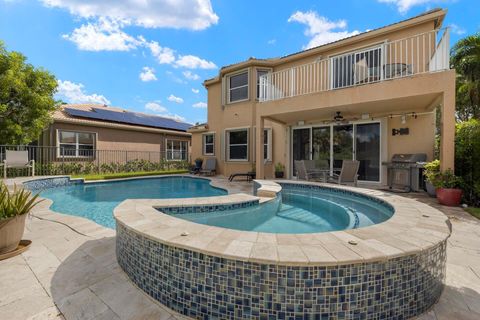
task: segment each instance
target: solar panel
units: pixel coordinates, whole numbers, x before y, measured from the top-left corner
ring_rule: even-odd
[[[175,121],[175,120],[159,116],[142,114],[134,112],[126,111],[123,112],[113,111],[101,108],[92,108],[92,111],[88,111],[69,108],[64,108],[64,111],[70,115],[76,117],[80,117],[99,120],[122,123],[145,126],[151,127],[184,131],[191,127],[191,124]]]

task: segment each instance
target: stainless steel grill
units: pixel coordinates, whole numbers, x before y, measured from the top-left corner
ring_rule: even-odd
[[[390,189],[399,189],[406,192],[415,191],[420,191],[423,187],[423,168],[427,158],[426,154],[420,153],[414,154],[394,154],[390,162],[382,163],[387,166],[388,176],[388,185]]]

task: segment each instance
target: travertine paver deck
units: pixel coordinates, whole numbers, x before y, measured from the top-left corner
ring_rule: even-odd
[[[102,227],[86,219],[51,212],[43,203],[35,212],[35,216],[27,220],[27,228],[24,238],[34,240],[30,249],[21,255],[8,260],[0,261],[0,319],[182,319],[155,302],[133,285],[118,267],[115,257],[114,231]],[[453,232],[448,241],[447,266],[447,285],[440,301],[431,311],[418,318],[423,320],[464,319],[480,319],[480,221],[473,218],[459,208],[450,208],[436,205],[435,200],[427,197],[423,194],[405,194],[428,204],[432,204],[449,216],[453,226]],[[252,184],[235,182],[233,192],[251,192]],[[230,186],[227,180],[215,178],[215,184]],[[255,249],[261,252],[266,248],[259,247]],[[263,242],[268,243],[270,239],[265,238]]]

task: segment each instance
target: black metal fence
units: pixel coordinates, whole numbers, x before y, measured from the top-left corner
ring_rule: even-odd
[[[144,151],[116,150],[76,149],[71,149],[60,147],[24,145],[0,145],[0,162],[6,160],[6,150],[28,151],[28,160],[35,160],[35,175],[73,175],[103,173],[111,173],[184,169],[188,169],[190,165],[190,156],[187,151],[177,150],[169,150],[164,152]],[[8,177],[26,176],[28,173],[28,169],[21,169],[9,168],[7,172]]]

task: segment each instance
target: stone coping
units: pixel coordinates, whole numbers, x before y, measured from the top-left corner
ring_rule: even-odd
[[[334,189],[338,188],[380,199],[391,205],[395,211],[392,217],[384,222],[363,228],[321,233],[297,234],[282,234],[242,231],[194,223],[159,212],[155,207],[237,203],[244,201],[254,200],[253,196],[238,194],[214,197],[182,199],[130,199],[124,201],[113,210],[117,223],[132,231],[155,241],[168,245],[219,257],[251,262],[294,266],[315,265],[323,266],[381,261],[414,254],[431,249],[443,242],[450,236],[451,228],[447,217],[438,210],[417,201],[381,191],[343,186],[335,186],[320,183],[280,180],[277,182],[317,185]],[[269,197],[274,196],[281,191],[281,186],[273,181],[255,180],[257,194]]]

